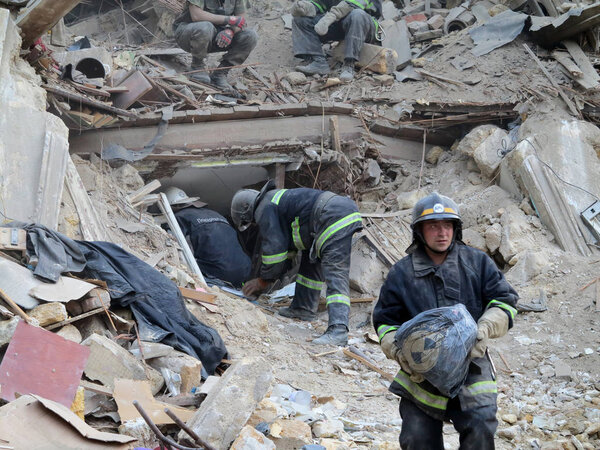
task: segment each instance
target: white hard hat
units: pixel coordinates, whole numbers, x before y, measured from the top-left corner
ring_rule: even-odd
[[[186,193],[181,189],[173,186],[169,187],[165,190],[165,194],[170,205],[175,206],[191,205],[199,200],[199,197],[188,197]],[[202,206],[206,205],[205,202]]]

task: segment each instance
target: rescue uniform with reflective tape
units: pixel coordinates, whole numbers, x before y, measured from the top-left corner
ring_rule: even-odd
[[[189,237],[193,250],[194,256],[200,268],[205,276],[229,282],[236,287],[240,287],[244,281],[248,280],[251,270],[251,261],[249,257],[243,250],[239,242],[236,231],[223,216],[216,212],[207,208],[188,207],[176,212],[175,216],[184,235]]]
[[[422,245],[418,245],[414,251],[393,266],[381,290],[379,298],[373,312],[373,322],[380,340],[388,333],[394,333],[405,322],[426,310],[463,303],[476,322],[488,307],[499,307],[509,316],[509,329],[517,312],[515,308],[518,296],[491,259],[483,252],[456,241],[442,264],[436,266],[427,255]],[[457,396],[452,399],[445,397],[427,381],[415,384],[404,370],[399,371],[389,389],[401,397],[400,412],[403,419],[400,441],[402,449],[443,449],[442,428],[443,420],[451,420],[460,435],[461,449],[494,449],[494,436],[497,425],[496,410],[497,391],[495,377],[490,361],[485,357],[472,360],[466,382]]]
[[[355,203],[349,198],[310,188],[269,190],[258,205],[254,215],[262,240],[260,277],[267,280],[277,279],[283,273],[287,257],[298,251],[302,251],[300,267],[296,279],[295,295],[290,307],[316,313],[324,281],[327,286],[326,295],[330,326],[341,324],[347,327],[350,306],[349,289],[349,275],[352,235],[362,228],[362,220]]]
[[[328,42],[344,40],[345,44],[345,59],[359,60],[360,52],[364,43],[378,44],[377,35],[379,31],[379,24],[377,19],[381,17],[382,6],[380,0],[341,0],[346,1],[356,7],[347,16],[331,25],[327,33],[323,36],[319,36],[313,28],[328,10],[340,2],[340,0],[314,0],[312,2],[317,8],[317,15],[313,17],[294,17],[292,24],[292,40],[294,56],[300,58],[308,56],[324,56],[322,44]]]

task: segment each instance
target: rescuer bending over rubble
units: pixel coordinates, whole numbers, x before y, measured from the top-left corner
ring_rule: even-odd
[[[191,79],[204,83],[213,85],[225,92],[230,93],[235,92],[227,80],[227,75],[231,67],[242,64],[257,44],[258,36],[255,31],[246,29],[245,8],[245,0],[186,0],[183,11],[176,19],[173,24],[173,29],[178,46],[192,54],[191,70],[196,71],[190,75]],[[225,52],[217,69],[210,72],[205,71],[206,67],[204,60],[208,53]]]
[[[354,77],[354,67],[359,58],[360,53],[364,43],[376,43],[381,40],[380,34],[381,30],[377,20],[381,15],[382,9],[381,0],[297,0],[292,7],[291,13],[294,17],[292,24],[292,40],[294,56],[303,59],[306,65],[297,66],[296,70],[311,75],[325,75],[330,73],[330,68],[323,51],[322,43],[345,40],[345,50],[344,61],[339,77],[342,82],[350,82]]]
[[[206,207],[205,203],[199,201],[198,197],[188,197],[184,191],[175,187],[169,187],[165,193],[170,204],[175,212],[176,219],[184,235],[189,238],[197,264],[209,282],[211,277],[227,282],[238,288],[249,278],[251,267],[250,259],[243,250],[238,240],[237,232],[222,215]]]
[[[325,281],[327,288],[326,296],[329,318],[327,332],[311,342],[318,344],[346,345],[348,337],[348,323],[350,307],[349,286],[349,274],[352,239],[352,234],[362,228],[362,220],[355,203],[349,198],[311,188],[275,189],[275,183],[270,181],[259,191],[248,189],[240,190],[233,197],[231,207],[232,220],[241,232],[256,223],[262,240],[260,277],[249,281],[243,287],[244,295],[251,296],[264,291],[272,281],[282,275],[286,260],[293,253],[301,250],[301,261],[296,280],[295,294],[290,307],[280,308],[278,313],[283,316],[308,321],[315,320],[321,291]]]
[[[401,366],[389,390],[401,397],[399,410],[403,421],[400,436],[401,449],[415,449],[444,450],[442,433],[443,421],[450,420],[460,435],[460,449],[494,449],[494,435],[496,430],[497,390],[494,371],[487,349],[488,339],[502,337],[513,324],[518,296],[491,259],[483,252],[466,245],[461,241],[462,223],[456,203],[447,197],[434,193],[419,201],[413,211],[413,241],[406,256],[391,269],[381,290],[379,300],[373,311],[373,323],[379,337],[382,350],[389,359],[396,360]],[[465,353],[468,366],[468,375],[454,398],[445,397],[413,367],[419,367],[412,358],[412,353],[403,351],[395,337],[397,330],[406,322],[423,312],[437,308],[450,306],[462,303],[477,323],[475,345]]]

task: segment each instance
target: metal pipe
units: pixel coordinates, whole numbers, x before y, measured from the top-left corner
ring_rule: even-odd
[[[194,439],[195,443],[203,446],[207,450],[216,450],[215,448],[205,442],[189,427],[175,415],[172,411],[165,407],[164,411],[167,415],[169,417],[183,430],[191,437]]]

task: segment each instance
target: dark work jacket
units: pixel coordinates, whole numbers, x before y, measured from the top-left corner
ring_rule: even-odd
[[[394,265],[381,289],[379,299],[373,311],[373,323],[380,340],[389,332],[394,333],[404,323],[424,311],[431,309],[463,303],[476,322],[488,307],[498,307],[504,310],[509,317],[509,329],[513,324],[513,320],[517,312],[515,308],[518,298],[516,291],[511,287],[490,257],[483,252],[456,241],[445,261],[438,266],[434,265],[421,245],[416,250]],[[491,366],[487,358],[479,358],[471,361],[468,378],[458,395],[463,410],[476,406],[495,404],[497,392]],[[418,384],[411,381],[408,375],[400,369],[390,387],[391,391],[414,402],[417,406],[433,417],[443,420],[448,399],[440,394],[433,386],[426,381]]]
[[[350,0],[310,0],[317,8],[317,14],[322,14],[338,4],[342,1],[346,1],[351,4],[356,5]],[[376,18],[380,18],[382,14],[382,0],[369,0],[372,6],[368,8],[359,8],[364,10]]]
[[[328,243],[354,232],[362,227],[355,203],[346,197],[334,196],[342,202],[333,201],[328,203],[319,216],[311,220],[315,204],[324,191],[307,188],[269,190],[257,207],[255,213],[255,222],[258,224],[262,241],[261,250],[261,262],[260,277],[267,280],[277,279],[284,271],[286,267],[285,262],[291,252],[300,251],[310,251],[315,241],[323,235],[326,239],[321,238],[320,243],[327,241]],[[353,217],[342,227],[338,227],[334,232],[331,226],[350,216]],[[357,221],[351,221],[354,216],[358,217]]]
[[[238,240],[237,232],[220,214],[207,208],[188,207],[175,213],[176,218],[185,236],[188,236],[192,245],[195,259],[203,273],[215,278],[229,282],[238,288],[249,278],[251,269],[251,260],[244,252]]]

